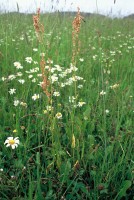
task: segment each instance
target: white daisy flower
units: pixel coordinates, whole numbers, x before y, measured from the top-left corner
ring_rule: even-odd
[[[2,77],[1,80],[4,81],[7,79],[4,77]]]
[[[37,48],[33,48],[33,51],[36,52],[39,50]]]
[[[82,58],[78,59],[82,62],[85,60]]]
[[[57,119],[61,119],[62,117],[62,115],[59,111],[55,116]]]
[[[6,147],[11,147],[13,149],[17,148],[19,144],[19,140],[18,137],[14,138],[13,137],[9,137],[5,140],[4,145],[6,145]]]
[[[53,110],[53,107],[51,106],[46,106],[47,111],[49,111]]]
[[[53,96],[60,96],[60,93],[55,91],[53,94]]]
[[[16,93],[16,89],[12,88],[14,89],[10,89],[9,91],[10,95],[15,94]]]
[[[27,63],[32,63],[32,61],[33,61],[31,57],[26,57],[25,60]]]
[[[100,93],[100,95],[105,95],[106,93],[106,92],[102,90]]]
[[[18,82],[22,84],[24,84],[25,80],[23,79],[19,79]]]
[[[76,106],[81,107],[87,103],[84,102],[78,102],[78,105]]]
[[[39,94],[34,94],[32,97],[32,98],[34,101],[40,98]]]
[[[14,62],[14,66],[18,69],[23,69],[23,65],[22,67],[20,62]]]
[[[14,106],[18,106],[19,102],[20,104],[19,100],[14,100]]]
[[[110,112],[107,108],[105,111],[106,115],[107,114]]]

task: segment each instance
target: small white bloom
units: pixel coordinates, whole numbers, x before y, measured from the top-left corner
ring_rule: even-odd
[[[20,72],[19,72],[15,75],[21,77],[23,74]]]
[[[25,80],[23,79],[19,79],[18,82],[21,82],[19,83],[24,84]]]
[[[47,63],[52,64],[53,64],[53,61],[49,59],[48,61],[47,59]]]
[[[57,119],[61,119],[62,117],[62,115],[59,111],[55,116]]]
[[[16,76],[14,75],[9,75],[8,78],[10,80],[12,80],[16,78]]]
[[[4,81],[7,79],[4,77],[1,78],[3,82]]]
[[[81,107],[87,103],[84,102],[78,102],[78,105],[76,106]]]
[[[74,96],[69,96],[69,101],[70,103],[74,103],[76,99]]]
[[[34,64],[38,64],[38,62],[36,61],[34,61]]]
[[[36,78],[33,78],[32,81],[33,82],[35,83],[36,82]]]
[[[31,79],[33,76],[34,75],[31,75],[27,76]]]
[[[20,100],[14,100],[14,106],[18,106],[20,102],[18,101]]]
[[[23,36],[19,38],[21,39],[19,40],[22,40],[23,42],[24,38]]]
[[[53,96],[60,96],[60,93],[55,91],[53,94]]]
[[[12,88],[14,89],[10,89],[9,91],[10,95],[15,94],[16,93],[16,89]]]
[[[60,87],[65,87],[65,85],[66,84],[62,83],[61,82]]]
[[[23,65],[22,67],[20,62],[14,62],[14,66],[18,69],[23,69]]]
[[[31,57],[26,57],[25,60],[27,63],[32,63],[32,61],[33,61]]]
[[[119,87],[119,84],[115,84],[109,87],[112,89],[115,89]]]
[[[85,60],[82,58],[78,59],[82,62]]]
[[[51,106],[46,106],[47,111],[49,111],[53,110],[53,107]]]
[[[33,51],[36,52],[39,50],[37,48],[33,48]]]
[[[50,70],[50,68],[47,64],[45,67],[45,69]]]
[[[102,96],[106,94],[107,93],[102,90],[100,93],[101,96],[102,94]]]
[[[39,94],[34,94],[32,97],[32,98],[34,101],[40,98]]]
[[[79,90],[80,89],[83,88],[83,85],[78,85]]]
[[[107,108],[105,111],[106,115],[107,114],[110,112]]]
[[[22,107],[27,107],[27,103],[23,102],[20,102],[20,105],[24,106]]]
[[[45,53],[40,53],[40,56],[43,57],[45,56]]]
[[[18,137],[14,138],[13,137],[9,137],[5,140],[4,145],[6,145],[6,147],[11,147],[13,149],[17,148],[19,144],[19,140]]]
[[[53,84],[55,82],[58,81],[58,78],[54,73],[51,77],[50,75],[50,79]]]
[[[55,66],[57,71],[62,71],[62,68],[58,65],[53,65]]]

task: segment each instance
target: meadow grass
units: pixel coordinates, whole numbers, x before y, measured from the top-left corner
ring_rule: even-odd
[[[79,45],[79,51],[75,50],[75,63],[71,64],[74,46],[72,40],[72,24],[74,17],[68,14],[64,15],[60,13],[46,14],[42,15],[40,20],[44,27],[43,37],[43,41],[39,42],[37,38],[33,24],[32,15],[27,15],[16,13],[0,14],[0,93],[0,199],[37,200],[47,199],[45,200],[62,199],[70,200],[103,199],[132,199],[134,194],[133,178],[134,168],[133,149],[134,117],[134,31],[134,21],[131,19],[112,19],[105,17],[94,16],[85,18],[81,23],[80,31],[78,35]],[[42,58],[45,69],[44,73],[47,80],[47,88],[50,94],[49,98],[41,86],[42,80],[41,62]],[[12,145],[8,147],[3,143],[9,137],[18,137],[20,142],[17,148],[11,149]]]

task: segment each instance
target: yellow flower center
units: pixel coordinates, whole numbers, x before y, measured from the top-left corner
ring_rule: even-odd
[[[15,144],[15,141],[13,140],[9,140],[9,144],[11,145]]]

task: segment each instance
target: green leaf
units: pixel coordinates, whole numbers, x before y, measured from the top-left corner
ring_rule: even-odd
[[[126,196],[126,192],[129,187],[130,189],[131,184],[132,184],[130,180],[126,180],[122,183],[121,188],[118,194],[117,195],[118,198],[116,199],[120,199],[124,196]]]

